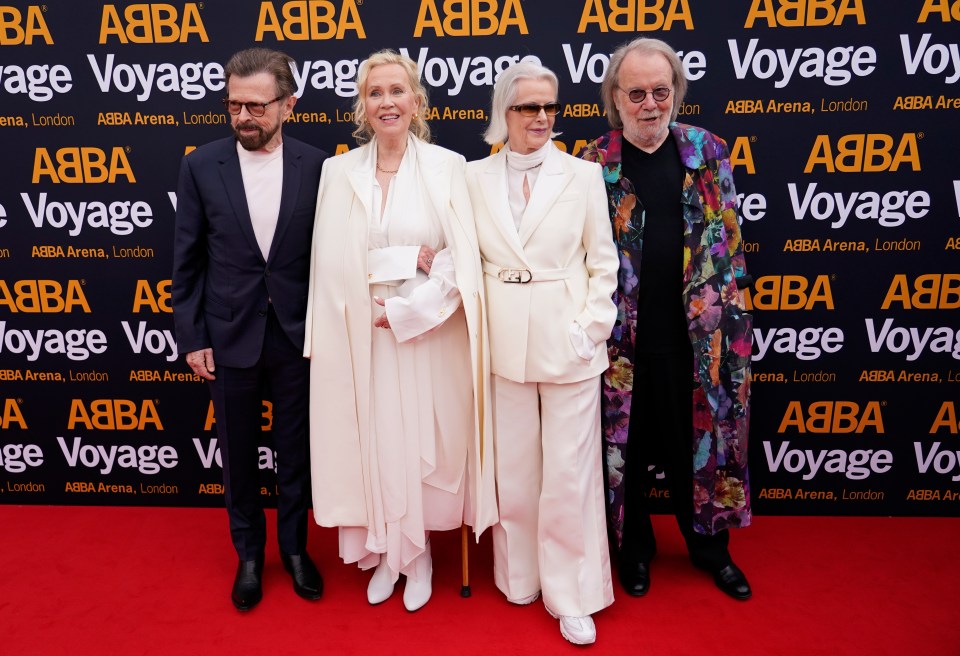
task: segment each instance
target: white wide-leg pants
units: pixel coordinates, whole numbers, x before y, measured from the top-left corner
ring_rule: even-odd
[[[512,601],[527,597],[541,590],[545,605],[557,614],[582,617],[601,610],[614,602],[605,518],[600,411],[600,377],[573,383],[518,383],[495,375],[493,380],[496,460],[500,521],[493,529],[496,586]]]

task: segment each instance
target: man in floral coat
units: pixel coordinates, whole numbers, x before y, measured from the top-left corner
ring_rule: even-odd
[[[680,60],[670,46],[658,39],[638,38],[614,52],[602,88],[608,119],[614,129],[588,145],[580,157],[602,164],[620,267],[617,293],[618,319],[608,345],[610,366],[603,379],[605,455],[612,542],[619,546],[619,578],[627,593],[641,597],[650,587],[649,567],[656,550],[646,494],[653,486],[649,463],[663,466],[676,516],[693,564],[711,574],[720,590],[741,601],[752,595],[747,579],[730,557],[728,528],[749,526],[751,519],[747,461],[752,318],[744,309],[742,290],[749,281],[744,264],[729,153],[725,142],[706,130],[674,122],[687,87]]]

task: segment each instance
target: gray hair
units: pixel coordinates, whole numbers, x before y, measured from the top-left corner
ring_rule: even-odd
[[[416,63],[410,58],[389,49],[385,49],[372,54],[360,65],[356,79],[357,95],[353,103],[354,118],[357,128],[351,133],[360,145],[369,141],[375,136],[373,129],[366,116],[365,109],[365,88],[368,76],[371,70],[379,65],[394,64],[400,65],[406,73],[411,90],[419,100],[419,106],[409,126],[409,132],[423,141],[429,142],[431,137],[430,128],[425,119],[429,109],[429,103],[426,89],[421,82]]]
[[[505,115],[508,109],[516,101],[518,84],[522,79],[545,80],[551,83],[554,89],[558,93],[559,85],[558,78],[550,69],[530,61],[520,61],[502,71],[494,86],[491,105],[489,124],[483,136],[485,142],[491,145],[507,141],[508,131]],[[559,133],[552,132],[550,138],[557,137]]]
[[[675,121],[687,90],[688,85],[680,59],[675,50],[667,43],[659,39],[644,37],[640,37],[622,45],[612,54],[608,68],[601,86],[601,96],[610,126],[616,129],[622,128],[623,124],[614,100],[614,93],[619,84],[619,69],[625,57],[632,52],[636,52],[640,54],[651,54],[658,53],[664,56],[672,68],[673,102],[671,120]]]
[[[296,91],[296,83],[290,66],[294,59],[282,52],[265,48],[252,48],[238,51],[229,59],[224,68],[225,80],[228,85],[231,76],[248,77],[261,73],[267,73],[275,78],[278,96],[283,97],[293,96]]]

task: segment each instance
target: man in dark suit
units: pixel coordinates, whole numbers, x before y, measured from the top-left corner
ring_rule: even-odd
[[[278,540],[284,567],[292,576],[295,593],[309,600],[320,598],[323,579],[306,552],[308,507],[310,496],[308,421],[309,362],[302,357],[312,231],[319,178],[326,152],[281,135],[282,122],[290,115],[297,100],[287,54],[256,47],[236,53],[225,66],[227,95],[224,100],[235,135],[201,146],[182,160],[178,186],[172,285],[173,307],[178,346],[192,370],[209,382],[223,464],[226,506],[239,563],[231,597],[238,610],[248,610],[260,601],[266,531],[259,482],[259,446],[261,430],[261,402],[267,392],[273,399],[273,434],[279,494],[277,500]]]

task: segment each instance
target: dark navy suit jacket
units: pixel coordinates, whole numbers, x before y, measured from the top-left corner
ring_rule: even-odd
[[[296,347],[302,349],[313,225],[321,166],[327,155],[322,150],[284,136],[282,196],[277,226],[268,257],[264,259],[256,239],[246,200],[234,136],[200,146],[182,160],[178,184],[172,283],[172,297],[178,352],[184,353],[212,347],[216,364],[232,367],[249,367],[257,362],[263,345],[268,303],[272,305],[283,329]]]

